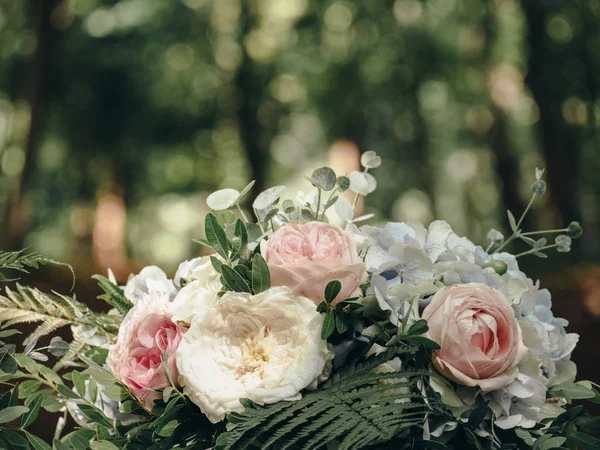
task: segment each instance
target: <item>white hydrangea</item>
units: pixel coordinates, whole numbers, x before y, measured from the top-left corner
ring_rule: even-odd
[[[578,340],[578,335],[564,331],[569,322],[552,315],[550,293],[528,278],[520,269],[516,257],[508,253],[489,254],[465,238],[457,236],[446,222],[434,221],[428,229],[417,223],[389,223],[382,228],[367,226],[350,229],[361,236],[357,240],[368,269],[372,276],[370,293],[376,296],[382,309],[392,310],[391,321],[397,320],[413,308],[413,315],[418,318],[418,312],[414,312],[415,299],[419,299],[420,308],[426,306],[429,297],[442,286],[464,283],[482,283],[502,292],[511,302],[523,334],[523,339],[530,352],[519,365],[519,375],[512,383],[497,391],[485,394],[477,390],[461,388],[451,397],[445,388],[443,398],[452,399],[450,405],[459,420],[463,420],[481,396],[490,401],[496,424],[499,428],[531,427],[545,417],[560,414],[561,407],[546,404],[546,389],[553,385],[575,379],[576,367],[569,357]],[[507,265],[507,272],[501,276],[492,269],[483,267],[489,260],[499,260]],[[442,431],[434,425],[431,434],[436,435]]]
[[[239,398],[247,398],[259,404],[269,404],[284,400],[298,400],[304,388],[315,388],[333,357],[333,353],[321,337],[322,316],[316,310],[313,302],[294,293],[289,288],[277,287],[253,296],[245,293],[227,292],[217,304],[194,318],[177,351],[177,364],[184,391],[201,409],[213,423],[221,421],[228,413],[244,411]]]
[[[124,288],[124,293],[125,297],[135,304],[146,294],[153,292],[162,295],[167,295],[171,301],[177,293],[177,289],[173,283],[161,269],[155,266],[148,266],[141,270],[139,274],[130,278]]]

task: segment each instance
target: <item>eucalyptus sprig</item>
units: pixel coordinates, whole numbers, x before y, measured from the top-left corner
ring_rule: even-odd
[[[512,212],[508,209],[507,214],[512,233],[507,239],[498,231],[492,228],[487,234],[488,244],[486,252],[493,250],[492,254],[500,252],[506,248],[509,244],[518,239],[531,246],[530,250],[519,253],[515,255],[517,258],[531,254],[543,258],[549,257],[543,251],[556,248],[558,252],[570,252],[572,240],[578,238],[582,235],[583,230],[579,223],[575,221],[571,222],[566,228],[526,232],[522,231],[521,226],[526,216],[537,197],[545,194],[547,190],[547,184],[542,178],[545,170],[536,168],[536,181],[531,184],[532,196],[527,206],[517,221]],[[548,244],[548,239],[544,237],[537,239],[530,237],[546,234],[555,234],[560,233],[555,239],[553,244]]]

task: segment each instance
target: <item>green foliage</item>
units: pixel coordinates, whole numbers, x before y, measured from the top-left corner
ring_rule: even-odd
[[[244,414],[232,413],[227,420],[227,431],[218,437],[215,448],[219,450],[264,449],[324,448],[330,443],[340,450],[356,449],[388,441],[404,430],[422,425],[428,412],[432,411],[433,400],[426,406],[416,387],[418,380],[430,374],[422,371],[404,371],[388,373],[377,372],[376,367],[407,351],[396,348],[392,348],[379,355],[371,357],[359,363],[350,364],[332,375],[317,391],[305,392],[301,400],[294,402],[281,402],[271,405],[259,406],[248,400],[241,400],[245,408]]]
[[[34,288],[17,285],[15,291],[8,288],[5,289],[6,296],[0,295],[0,326],[4,328],[21,323],[42,322],[29,336],[24,339],[24,345],[36,340],[53,332],[57,329],[69,325],[88,325],[97,327],[98,331],[108,337],[113,338],[117,334],[120,321],[118,317],[92,311],[85,305],[81,303],[74,298],[59,294],[46,294]]]
[[[24,254],[25,250],[10,252],[0,251],[0,271],[6,270],[12,270],[27,274],[30,273],[30,269],[39,269],[41,266],[49,264],[59,265],[68,267],[73,275],[73,283],[75,280],[75,276],[72,267],[68,264],[60,262],[37,253]],[[14,277],[10,278],[6,277],[4,273],[0,272],[0,282],[8,282],[17,281],[20,277]]]
[[[116,309],[120,313],[124,315],[133,307],[133,303],[128,299],[125,296],[122,289],[106,278],[100,275],[93,275],[92,278],[98,281],[98,284],[104,292],[104,294],[97,296]]]

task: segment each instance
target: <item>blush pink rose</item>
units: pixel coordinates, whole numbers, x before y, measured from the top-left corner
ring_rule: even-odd
[[[166,352],[167,358],[167,365],[175,383],[178,379],[178,372],[175,357],[176,352],[185,330],[166,315],[166,307],[168,303],[168,297],[155,292],[151,292],[138,301],[125,317],[120,327],[116,344],[109,350],[108,361],[109,365],[115,377],[128,387],[131,391],[144,405],[147,410],[151,410],[154,405],[154,400],[162,397],[156,390],[170,386],[162,363],[161,355]]]
[[[311,299],[317,304],[324,300],[324,291],[327,284],[333,280],[341,281],[341,291],[336,298],[337,301],[356,295],[365,271],[364,263],[357,253],[355,244],[351,236],[338,226],[316,222],[302,224],[293,222],[283,225],[266,241],[261,242],[261,252],[269,267],[272,286],[287,286],[299,294]]]
[[[502,293],[483,284],[473,283],[445,287],[437,292],[423,312],[422,318],[427,320],[429,328],[428,337],[438,343],[442,349],[434,351],[433,363],[438,372],[457,383],[468,386],[478,386],[485,392],[498,389],[513,381],[517,374],[517,366],[528,350],[522,342],[521,330],[510,305]]]

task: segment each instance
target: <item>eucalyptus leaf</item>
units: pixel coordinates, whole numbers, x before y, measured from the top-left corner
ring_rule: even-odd
[[[351,183],[349,188],[354,192],[364,196],[368,195],[369,191],[369,183],[364,173],[362,172],[354,171],[349,174],[349,178]]]
[[[209,195],[206,201],[207,204],[211,209],[219,211],[228,209],[235,204],[240,196],[240,192],[234,189],[228,189],[219,190]]]
[[[351,204],[347,198],[343,196],[340,196],[335,204],[335,210],[340,219],[347,221],[351,220],[353,218],[354,212]]]
[[[247,194],[248,194],[253,187],[255,183],[255,180],[253,180],[245,186],[239,194],[239,195],[235,203],[239,204],[241,199]]]
[[[312,184],[316,187],[321,189],[324,191],[331,191],[335,187],[337,178],[335,172],[331,168],[327,167],[323,167],[315,170],[312,174],[310,180]]]
[[[514,216],[510,210],[507,210],[507,216],[509,221],[510,227],[513,232],[516,232],[517,230],[517,224]]]
[[[550,387],[548,391],[549,395],[556,397],[563,397],[571,400],[584,399],[594,398],[596,395],[594,391],[582,385],[568,382],[566,382]]]
[[[382,163],[381,157],[379,157],[375,151],[367,151],[361,155],[361,165],[366,168],[371,169],[379,167]]]
[[[367,193],[369,194],[375,191],[377,187],[377,182],[374,176],[368,173],[363,174],[366,179],[367,183]]]
[[[262,210],[267,208],[272,205],[278,201],[281,195],[287,188],[283,185],[279,185],[268,189],[260,193],[254,201],[252,207],[258,210]]]
[[[338,187],[339,192],[343,192],[349,189],[350,187],[351,182],[349,178],[345,176],[341,176],[337,178],[336,183]]]
[[[282,203],[282,209],[285,214],[289,214],[294,211],[295,207],[294,201],[287,199]]]

